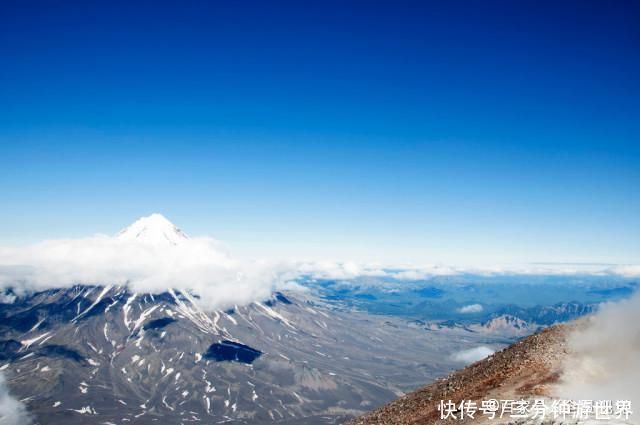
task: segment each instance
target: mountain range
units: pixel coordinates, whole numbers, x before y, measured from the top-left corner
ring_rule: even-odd
[[[470,361],[458,354],[479,348],[482,357],[550,324],[593,312],[595,304],[573,303],[521,307],[508,302],[473,317],[457,313],[459,306],[443,297],[448,288],[434,290],[431,282],[426,282],[419,296],[432,302],[439,298],[443,314],[435,320],[377,310],[384,297],[379,290],[372,290],[368,299],[357,282],[353,287],[359,297],[352,297],[351,289],[332,290],[339,283],[300,278],[298,289],[274,290],[267,296],[244,304],[212,309],[184,283],[159,291],[137,292],[126,284],[79,284],[42,290],[18,291],[6,287],[0,299],[0,372],[4,374],[12,395],[26,405],[34,424],[153,424],[222,423],[337,424],[358,416],[453,371]],[[140,219],[116,235],[118,240],[171,249],[190,243],[191,238],[161,215],[153,215]],[[416,296],[415,283],[408,283],[409,292]],[[482,289],[474,290],[476,299],[482,300]],[[447,303],[453,320],[445,320]],[[463,288],[455,290],[470,292],[467,282]]]

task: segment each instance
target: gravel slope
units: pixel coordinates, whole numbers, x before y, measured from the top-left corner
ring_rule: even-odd
[[[549,396],[550,386],[559,379],[561,361],[567,353],[566,337],[568,333],[576,324],[552,326],[526,338],[486,358],[401,398],[379,409],[351,421],[348,425],[397,425],[443,423],[462,423],[468,421],[454,420],[440,420],[439,404],[441,400],[450,400],[458,403],[463,400],[473,400],[477,401],[489,399],[520,399],[535,396]]]

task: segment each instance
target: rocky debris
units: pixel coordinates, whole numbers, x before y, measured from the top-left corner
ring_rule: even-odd
[[[561,360],[567,353],[566,339],[570,328],[578,325],[575,324],[552,326],[519,341],[508,347],[464,368],[436,381],[381,408],[351,421],[347,425],[398,425],[465,422],[470,420],[441,420],[438,408],[441,400],[459,403],[464,400],[480,401],[490,399],[519,399],[536,396],[548,396],[551,385],[557,381],[560,375]]]

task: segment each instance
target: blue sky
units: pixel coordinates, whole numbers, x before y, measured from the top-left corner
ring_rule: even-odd
[[[483,264],[532,261],[637,263],[640,256],[640,49],[639,8],[631,2],[424,2],[230,2],[120,2],[40,2],[6,1],[0,7],[0,244],[27,243],[42,239],[115,232],[140,216],[160,211],[190,234],[209,234],[227,242],[232,250],[249,256],[422,263]]]

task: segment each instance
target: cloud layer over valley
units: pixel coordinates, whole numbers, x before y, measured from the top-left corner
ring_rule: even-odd
[[[558,389],[559,396],[571,399],[600,400],[613,400],[615,405],[615,400],[631,400],[636,409],[640,404],[640,361],[640,292],[630,299],[614,303],[603,304],[598,313],[587,319],[586,327],[572,333],[569,340],[570,355],[564,365],[564,372],[561,384]]]
[[[352,262],[318,261],[296,262],[291,260],[278,263],[238,259],[229,254],[220,242],[208,237],[189,237],[160,214],[155,214],[138,220],[115,236],[99,235],[87,238],[50,240],[26,246],[0,246],[0,289],[11,288],[16,293],[83,284],[104,285],[127,285],[132,291],[158,293],[174,288],[187,290],[199,296],[204,308],[225,308],[236,304],[240,305],[269,297],[275,289],[299,287],[293,282],[300,277],[349,281],[360,278],[371,278],[373,285],[386,281],[418,281],[440,276],[471,274],[490,276],[502,274],[565,274],[576,273],[615,274],[632,277],[640,271],[637,267],[583,269],[575,266],[549,266],[485,268],[459,268],[437,265],[396,267],[361,264]],[[470,305],[462,308],[461,313],[476,313],[482,311],[482,306]]]

